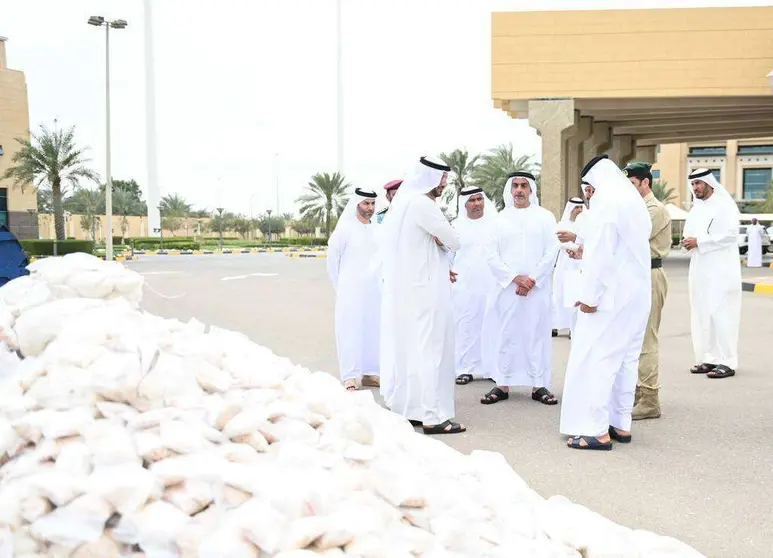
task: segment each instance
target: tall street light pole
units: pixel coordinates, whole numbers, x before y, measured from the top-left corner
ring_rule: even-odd
[[[271,241],[271,216],[272,210],[268,209],[267,211],[268,219],[268,242],[270,245]]]
[[[220,251],[222,254],[223,248],[223,220],[222,215],[225,208],[219,207],[216,209],[219,215],[219,239]]]
[[[151,231],[161,227],[161,215],[154,210],[160,202],[160,195],[158,181],[158,173],[156,141],[156,114],[155,91],[155,73],[151,0],[144,0],[144,26],[145,82],[146,118],[146,154],[147,176],[147,198],[148,220]]]
[[[107,20],[102,16],[91,16],[87,23],[94,26],[100,27],[104,27],[106,32],[105,36],[106,86],[106,181],[105,195],[106,215],[106,226],[107,232],[105,240],[105,258],[108,262],[113,259],[112,224],[112,187],[111,164],[111,140],[110,117],[110,69],[109,36],[110,29],[123,29],[127,27],[127,22],[121,19],[115,20]]]

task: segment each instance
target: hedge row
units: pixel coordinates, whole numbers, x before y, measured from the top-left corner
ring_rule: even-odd
[[[283,238],[276,242],[269,243],[262,240],[249,240],[229,238],[223,238],[223,246],[233,246],[247,248],[270,246],[277,247],[306,246],[327,246],[327,238],[305,238]],[[219,247],[220,242],[219,238],[203,238],[196,240],[189,237],[175,237],[171,238],[164,238],[163,245],[165,249],[186,250],[197,250],[204,246],[211,247]],[[160,249],[162,243],[160,238],[135,238],[126,240],[128,245],[134,244],[134,248],[138,250],[153,250]]]
[[[19,240],[20,244],[27,254],[31,256],[50,256],[54,254],[54,240],[46,239],[34,239],[32,240]],[[57,241],[57,255],[62,255],[79,252],[83,252],[91,254],[94,250],[94,242],[89,240],[68,240]]]

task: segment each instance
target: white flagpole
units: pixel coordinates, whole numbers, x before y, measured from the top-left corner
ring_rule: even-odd
[[[336,0],[336,34],[337,68],[337,170],[342,176],[344,173],[344,118],[343,95],[342,38],[342,0]]]

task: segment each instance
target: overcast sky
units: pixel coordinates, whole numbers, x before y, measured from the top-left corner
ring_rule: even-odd
[[[161,195],[177,193],[199,208],[223,207],[246,214],[277,208],[277,177],[280,212],[293,211],[295,200],[312,174],[336,168],[335,0],[153,0],[159,175]],[[526,122],[513,120],[492,106],[490,91],[490,11],[527,10],[640,8],[772,4],[765,1],[644,0],[640,1],[572,0],[343,0],[345,174],[354,185],[379,188],[390,179],[402,177],[419,156],[465,147],[475,153],[511,141],[519,154],[539,156],[540,140]],[[127,19],[129,28],[111,33],[113,177],[146,183],[143,1],[137,0],[0,0],[0,35],[8,37],[8,67],[26,72],[32,130],[41,124],[77,125],[77,141],[90,147],[94,168],[104,175],[104,31],[85,24],[90,15]]]

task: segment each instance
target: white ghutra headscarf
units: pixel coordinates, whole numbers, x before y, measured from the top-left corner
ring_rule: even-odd
[[[449,166],[426,157],[421,157],[415,166],[411,175],[404,179],[393,199],[390,208],[383,221],[379,233],[379,243],[383,261],[385,275],[389,275],[394,268],[398,257],[397,251],[403,223],[409,204],[414,198],[428,193],[439,185],[444,175],[451,171]]]
[[[585,205],[583,199],[579,197],[573,197],[568,200],[566,204],[561,218],[558,225],[565,224],[572,224],[571,218],[571,214],[574,209],[578,207],[583,207],[583,210]]]
[[[478,220],[490,220],[496,217],[497,213],[496,206],[488,197],[482,188],[476,187],[467,187],[460,192],[460,205],[459,214],[456,220],[457,224],[459,224],[471,221],[467,215],[466,206],[467,201],[474,195],[481,194],[484,200],[484,209],[482,217]]]
[[[539,206],[539,200],[537,196],[537,191],[535,178],[533,174],[528,172],[518,171],[509,174],[503,190],[503,198],[505,209],[514,207],[514,199],[511,190],[514,178],[526,178],[530,186],[531,192],[529,198],[530,205]]]
[[[619,236],[636,259],[638,264],[648,270],[650,269],[649,234],[652,226],[650,217],[644,200],[622,171],[604,154],[593,158],[582,171],[582,180],[594,187],[592,217],[592,228],[598,232],[606,223],[614,223],[618,230]]]
[[[710,207],[719,205],[723,213],[726,212],[731,219],[740,220],[740,212],[735,201],[722,184],[718,182],[711,170],[704,168],[694,170],[688,177],[689,184],[693,199],[693,205],[685,222],[684,237],[695,237],[708,232],[714,212]],[[693,184],[694,180],[700,180],[708,184],[715,191],[709,200],[701,200],[696,197]]]
[[[340,228],[345,227],[361,223],[358,218],[357,206],[363,201],[370,199],[376,200],[377,196],[376,192],[372,190],[357,188],[355,188],[354,192],[350,197],[348,202],[341,214],[335,227],[334,232]]]

